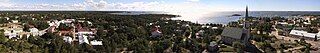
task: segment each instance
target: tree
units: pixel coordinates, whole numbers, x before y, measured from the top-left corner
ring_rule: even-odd
[[[100,39],[101,39],[107,35],[105,31],[104,32],[103,28],[98,28],[97,33],[97,37],[95,38]]]
[[[40,53],[42,49],[40,49],[37,45],[33,45],[30,50],[32,53]]]
[[[29,43],[31,43],[35,44],[37,40],[33,37],[35,36],[29,36],[29,38],[27,39]]]
[[[305,47],[304,53],[310,53],[311,48],[311,44],[306,44]]]
[[[8,41],[8,38],[5,37],[3,32],[1,30],[0,33],[0,43],[4,44],[5,43]]]
[[[9,50],[11,49],[6,46],[2,44],[0,44],[0,53],[5,53],[11,51]]]
[[[33,25],[40,30],[43,30],[49,27],[49,24],[45,21],[30,21],[29,24]]]
[[[5,18],[0,18],[0,24],[7,23],[8,23],[8,20]]]
[[[243,43],[242,45],[240,41],[236,41],[234,42],[233,42],[232,46],[234,47],[235,51],[235,52],[240,53],[244,53],[243,49],[244,47]]]
[[[83,51],[82,52],[95,53],[97,52],[92,46],[85,43],[81,44],[81,49],[79,49]]]
[[[318,40],[318,36],[317,38],[318,35],[315,35],[314,41],[317,41]]]

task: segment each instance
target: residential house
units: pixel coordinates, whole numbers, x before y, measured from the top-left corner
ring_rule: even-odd
[[[196,38],[198,39],[202,39],[205,31],[203,30],[201,30],[196,33]]]
[[[75,21],[75,19],[67,19],[63,20],[59,21],[59,22],[64,23],[71,23]]]
[[[63,40],[66,42],[71,44],[73,42],[73,38],[69,36],[63,36]]]
[[[156,27],[153,27],[151,31],[152,31],[151,34],[151,36],[150,37],[156,38],[154,37],[159,37],[163,34],[162,33],[159,29],[159,26],[154,26]]]
[[[95,34],[93,30],[94,30],[96,29],[91,29],[87,27],[82,27],[81,24],[77,23],[79,24],[76,24],[76,33],[75,34],[79,36],[84,35],[86,35],[92,38],[95,36],[91,36]]]
[[[215,42],[210,42],[208,49],[207,49],[209,53],[218,53],[219,47],[219,45]]]
[[[12,20],[12,23],[18,23],[18,20]]]
[[[61,30],[63,31],[59,31],[59,35],[62,36],[72,36],[70,37],[75,38],[75,34],[73,30]]]
[[[47,30],[46,32],[52,32],[50,33],[56,32],[56,26],[50,26]]]

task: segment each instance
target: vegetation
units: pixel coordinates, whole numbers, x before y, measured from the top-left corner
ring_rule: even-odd
[[[24,24],[24,30],[28,31],[27,29],[32,25],[40,30],[46,29],[49,26],[47,22],[53,20],[72,19],[83,20],[92,22],[92,26],[84,23],[84,27],[93,28],[97,28],[97,33],[95,38],[89,40],[99,40],[103,42],[103,46],[94,46],[87,44],[81,44],[75,43],[71,44],[64,42],[61,36],[57,36],[56,32],[51,33],[47,33],[41,36],[31,36],[27,38],[25,37],[21,39],[11,39],[7,41],[4,36],[0,36],[0,47],[1,52],[19,52],[42,53],[87,53],[85,52],[91,53],[116,52],[120,52],[131,51],[136,53],[145,52],[163,52],[166,50],[173,52],[181,52],[186,50],[197,53],[202,52],[207,46],[210,42],[215,40],[213,38],[217,35],[221,34],[222,29],[214,29],[203,27],[201,27],[202,25],[186,21],[176,20],[169,20],[173,17],[176,17],[176,15],[160,14],[152,14],[130,15],[125,15],[109,14],[115,12],[18,12],[20,13],[14,12],[1,12],[4,13],[9,13],[1,15],[0,16],[13,18],[9,20],[18,20]],[[162,32],[162,36],[157,38],[150,38],[151,34],[151,29],[155,26],[160,26],[160,31]],[[201,39],[197,39],[193,37],[191,38],[187,38],[189,35],[194,36],[199,30],[204,30],[204,34],[200,35],[204,37]],[[65,24],[60,24],[58,30],[71,29]],[[205,24],[206,26],[217,27],[222,27],[222,25],[216,24]],[[19,18],[9,17],[11,16],[19,16]],[[150,23],[154,23],[151,26]],[[21,16],[26,15],[28,16]],[[183,26],[188,25],[190,26]]]

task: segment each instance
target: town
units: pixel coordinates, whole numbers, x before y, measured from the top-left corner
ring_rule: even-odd
[[[1,29],[0,44],[0,52],[16,52],[39,53],[77,53],[86,52],[91,53],[114,52],[134,53],[138,52],[150,52],[169,53],[173,52],[192,53],[208,53],[231,52],[247,53],[245,52],[260,53],[315,53],[319,52],[320,43],[318,40],[320,37],[319,28],[320,30],[320,15],[294,15],[287,17],[253,17],[248,14],[248,8],[245,16],[237,21],[231,22],[227,24],[202,24],[181,20],[173,20],[170,18],[179,17],[178,15],[162,14],[116,14],[119,13],[128,13],[126,12],[107,12],[67,11],[63,12],[57,11],[27,11],[15,12],[11,11],[5,12],[1,12],[0,17],[0,31]]]

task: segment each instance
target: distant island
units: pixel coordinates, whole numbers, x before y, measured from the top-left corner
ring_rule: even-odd
[[[238,14],[234,14],[231,16],[243,16],[239,14]]]

